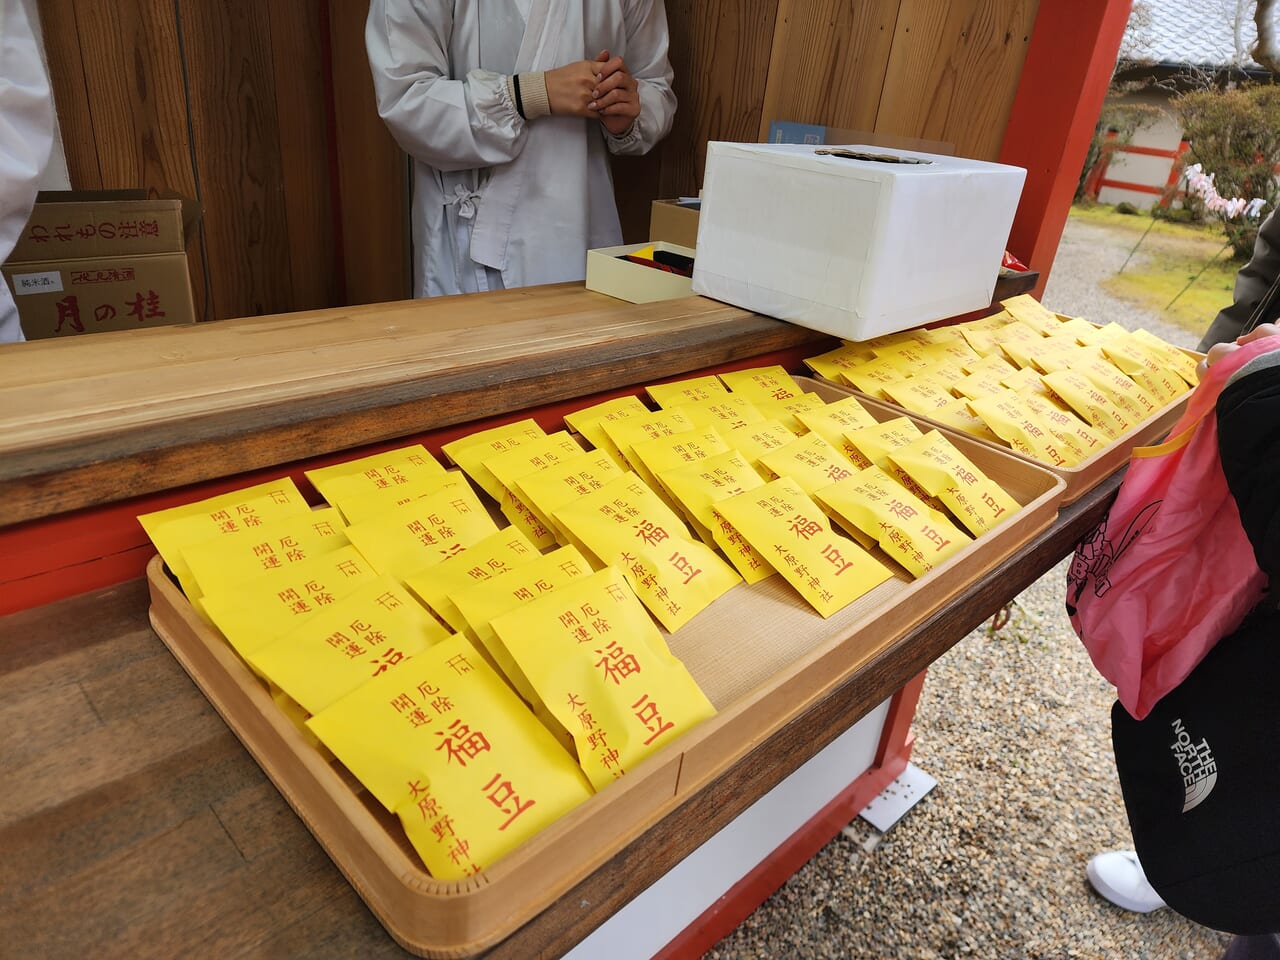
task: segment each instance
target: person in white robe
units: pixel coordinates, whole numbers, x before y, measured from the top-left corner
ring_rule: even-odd
[[[0,0],[0,264],[7,260],[21,236],[35,201],[40,180],[50,155],[54,131],[54,117],[50,87],[39,44],[35,36],[24,0]],[[15,304],[7,283],[0,281],[0,344],[25,340]]]
[[[414,161],[412,215],[414,291],[417,296],[445,295],[583,279],[587,249],[622,243],[608,156],[645,154],[669,132],[676,108],[663,0],[372,0],[366,26],[366,42],[379,113],[399,144]]]

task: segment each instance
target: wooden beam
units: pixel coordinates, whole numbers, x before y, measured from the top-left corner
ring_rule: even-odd
[[[1042,294],[1063,231],[1087,151],[1105,97],[1131,7],[1131,0],[1041,0],[1029,48],[998,160],[1027,169],[1027,178],[1007,248],[1041,276],[1035,295]]]

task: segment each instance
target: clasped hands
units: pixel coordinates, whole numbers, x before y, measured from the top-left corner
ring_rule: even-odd
[[[622,58],[604,50],[593,60],[577,61],[544,73],[552,115],[569,115],[598,119],[612,135],[624,135],[641,112],[637,81],[628,71]]]

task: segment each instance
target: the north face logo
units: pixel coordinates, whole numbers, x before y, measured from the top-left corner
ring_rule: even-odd
[[[1206,740],[1202,739],[1199,743],[1193,743],[1181,720],[1176,718],[1171,724],[1176,741],[1170,746],[1184,783],[1185,799],[1182,812],[1187,812],[1206,800],[1216,784],[1218,773],[1215,759]]]

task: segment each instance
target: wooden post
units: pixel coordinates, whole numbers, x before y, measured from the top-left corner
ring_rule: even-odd
[[[1131,7],[1131,0],[1041,0],[1029,47],[999,157],[1000,162],[1025,167],[1028,177],[1009,238],[1008,249],[1041,276],[1033,295],[1041,296],[1069,211],[1089,143],[1097,123]]]

